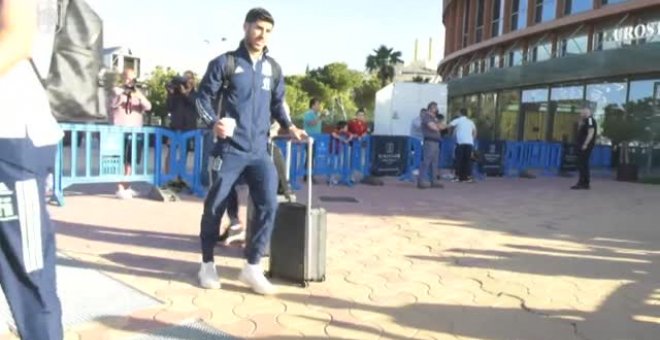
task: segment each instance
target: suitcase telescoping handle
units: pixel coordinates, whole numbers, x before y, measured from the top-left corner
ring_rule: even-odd
[[[311,227],[311,220],[312,198],[312,174],[313,152],[313,147],[314,141],[313,137],[309,136],[307,138],[307,148],[308,146],[307,154],[308,152],[307,159],[307,196],[308,218],[310,219],[309,224]]]

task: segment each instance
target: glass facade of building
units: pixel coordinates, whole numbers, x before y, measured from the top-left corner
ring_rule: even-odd
[[[610,15],[598,20],[584,21],[534,33],[474,52],[479,57],[458,58],[441,72],[449,87],[449,117],[463,106],[476,123],[480,139],[544,141],[571,143],[575,141],[581,108],[585,105],[591,107],[598,124],[598,143],[611,144],[606,129],[607,118],[624,113],[647,125],[634,140],[641,142],[660,141],[660,5],[648,10]],[[487,7],[482,9],[481,1],[470,1],[478,10],[475,22],[481,26],[490,24],[488,37],[498,37],[556,20],[560,17],[577,15],[626,2],[619,0],[602,0],[599,4],[591,0],[493,0],[484,2]],[[489,17],[482,20],[483,13],[489,13]]]
[[[468,114],[475,120],[480,138],[511,140],[570,142],[574,140],[581,107],[587,103],[592,108],[599,127],[598,136],[600,144],[608,144],[609,140],[603,134],[603,123],[607,114],[620,110],[631,110],[642,119],[660,119],[660,74],[655,77],[613,79],[605,81],[595,81],[566,85],[557,84],[520,89],[510,89],[464,96],[451,97],[449,104],[450,112],[455,113],[460,107],[468,108]]]

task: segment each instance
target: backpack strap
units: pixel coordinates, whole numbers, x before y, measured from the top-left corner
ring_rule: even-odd
[[[33,59],[31,58],[30,57],[29,61],[33,70],[41,84],[44,89],[47,89],[47,86],[45,81],[42,77]]]
[[[274,59],[267,55],[266,54],[266,58],[269,63],[270,63],[272,72],[271,79],[271,94],[274,91],[276,83],[279,79],[281,77],[282,71],[280,66]]]
[[[216,112],[219,118],[224,118],[224,112],[223,108],[225,99],[229,89],[231,86],[231,80],[235,72],[236,66],[236,60],[235,56],[234,51],[226,52],[226,57],[227,59],[223,71],[222,83],[219,92],[218,90],[217,110]]]

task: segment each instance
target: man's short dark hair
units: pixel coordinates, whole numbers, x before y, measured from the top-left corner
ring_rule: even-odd
[[[273,25],[274,25],[274,20],[272,15],[266,9],[259,7],[250,10],[247,14],[245,20],[246,23],[254,23],[258,21],[263,21],[268,22]]]
[[[463,108],[460,108],[458,111],[459,115],[463,116],[467,116],[467,109]]]
[[[438,105],[437,102],[433,101],[431,102],[427,105],[427,109],[429,110],[434,106],[438,107],[436,106]]]
[[[320,103],[320,99],[319,99],[315,97],[311,99],[310,98],[309,104],[309,108],[311,108],[316,104]]]

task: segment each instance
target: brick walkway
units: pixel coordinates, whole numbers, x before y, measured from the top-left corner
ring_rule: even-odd
[[[277,297],[263,297],[252,294],[236,279],[242,263],[239,248],[219,248],[217,260],[224,290],[207,291],[197,288],[195,276],[198,266],[198,225],[201,209],[199,199],[167,204],[145,200],[119,201],[109,196],[81,194],[67,197],[66,207],[50,209],[58,229],[59,251],[163,301],[162,305],[123,316],[106,317],[67,329],[66,339],[123,339],[199,318],[216,328],[237,337],[267,339],[300,337],[358,339],[660,339],[660,187],[596,180],[593,191],[570,192],[571,179],[543,178],[537,179],[491,179],[475,184],[446,184],[447,189],[418,191],[410,184],[393,181],[382,187],[331,188],[319,185],[315,196],[353,196],[361,203],[322,203],[328,211],[328,280],[305,289],[282,284]]]

